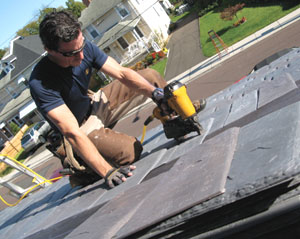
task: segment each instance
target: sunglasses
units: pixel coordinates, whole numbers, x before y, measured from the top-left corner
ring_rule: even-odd
[[[83,49],[86,43],[84,38],[84,40],[82,46],[78,49],[73,51],[67,52],[62,52],[57,50],[57,52],[58,52],[64,56],[66,57],[70,57],[74,56],[83,50]]]

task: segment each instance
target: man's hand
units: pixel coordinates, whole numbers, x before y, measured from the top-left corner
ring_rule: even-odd
[[[118,185],[126,181],[126,177],[129,177],[133,175],[131,171],[135,169],[136,167],[132,165],[128,165],[130,166],[121,167],[116,169],[117,168],[112,168],[106,175],[104,179],[105,179],[105,183],[110,187],[108,188],[113,188]]]

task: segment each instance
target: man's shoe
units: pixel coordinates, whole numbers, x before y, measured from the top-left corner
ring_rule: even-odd
[[[199,99],[201,100],[197,100],[193,101],[193,104],[197,113],[198,113],[203,110],[206,106],[206,100],[204,99]]]

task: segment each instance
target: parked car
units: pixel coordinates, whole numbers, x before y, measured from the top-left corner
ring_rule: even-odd
[[[178,16],[183,14],[185,12],[189,10],[190,8],[188,4],[184,4],[180,6],[178,6],[180,7],[175,10],[176,14],[177,16],[178,14]]]
[[[31,128],[26,131],[21,140],[21,145],[24,149],[24,150],[28,152],[35,149],[42,144],[45,143],[45,140],[44,140],[46,136],[51,129],[51,127],[47,121],[44,120],[34,124]]]

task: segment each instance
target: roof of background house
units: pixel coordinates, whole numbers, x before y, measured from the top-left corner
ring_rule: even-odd
[[[11,79],[11,72],[7,73],[9,74],[4,73],[4,71],[1,71],[1,76],[3,73],[3,78],[1,78],[0,83],[0,89],[2,89],[5,85],[9,83]]]
[[[82,24],[82,29],[84,29],[89,25],[102,16],[118,4],[122,2],[122,0],[112,0],[108,1],[104,0],[94,0],[90,3],[89,7],[85,8],[81,13],[81,18],[80,16],[79,20]]]
[[[13,116],[18,112],[20,107],[21,107],[27,103],[32,99],[30,93],[29,89],[25,89],[17,98],[13,99],[6,104],[2,110],[0,108],[0,122],[4,121],[5,120],[11,116]]]
[[[108,191],[102,180],[83,188],[71,188],[67,176],[53,185],[37,192],[25,199],[16,207],[4,209],[1,215],[0,233],[9,238],[108,238],[170,238],[176,234],[176,238],[258,238],[289,238],[294,231],[288,226],[292,223],[299,223],[299,213],[294,213],[300,206],[299,200],[300,168],[300,76],[299,72],[300,58],[300,48],[297,48],[246,77],[237,83],[208,98],[206,108],[197,116],[206,131],[203,135],[190,134],[185,142],[179,144],[174,140],[168,140],[165,136],[161,125],[147,132],[144,144],[142,159],[134,164],[138,165],[133,175],[126,182]]]
[[[12,72],[12,78],[19,74],[21,72],[27,67],[30,65],[44,53],[45,51],[41,41],[39,37],[39,35],[30,35],[32,36],[22,37],[14,41],[13,56],[14,54],[17,58],[15,62],[14,61],[15,68]]]

